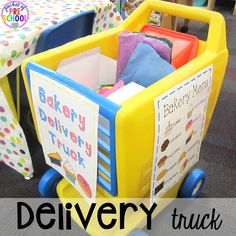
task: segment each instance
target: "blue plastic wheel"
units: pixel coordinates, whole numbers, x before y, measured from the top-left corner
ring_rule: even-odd
[[[179,190],[179,197],[184,198],[197,198],[199,195],[201,191],[205,181],[206,175],[204,171],[200,169],[194,169],[185,179],[182,184]]]
[[[55,169],[51,168],[42,176],[39,182],[38,188],[40,193],[42,197],[50,198],[54,198],[58,197],[57,194],[56,187],[58,183],[59,183],[62,178],[62,175],[58,173]]]
[[[134,230],[128,235],[131,236],[148,236],[148,235],[145,231],[138,229]]]

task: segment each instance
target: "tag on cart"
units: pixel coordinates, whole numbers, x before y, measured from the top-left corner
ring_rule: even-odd
[[[30,73],[30,80],[32,97],[37,123],[46,163],[54,168],[75,187],[80,194],[90,203],[94,202],[96,197],[97,175],[97,152],[98,116],[99,106],[95,103],[78,93],[65,81],[58,82],[52,78],[31,70]]]
[[[150,194],[151,204],[164,194],[178,182],[199,159],[200,149],[204,130],[208,99],[211,88],[212,73],[213,67],[209,66],[176,86],[170,89],[154,100],[155,114],[155,137],[154,154]]]
[[[31,178],[34,172],[31,158],[26,139],[23,131],[19,123],[15,118],[9,106],[1,87],[0,88],[0,102],[1,100],[0,107],[0,161],[4,163],[18,172],[27,178]]]

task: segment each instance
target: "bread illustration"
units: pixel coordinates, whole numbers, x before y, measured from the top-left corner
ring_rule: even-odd
[[[187,131],[191,128],[193,123],[192,119],[190,120],[189,120],[185,127],[185,131]]]
[[[68,161],[67,160],[63,166],[63,168],[65,172],[67,179],[73,183],[74,184],[75,184],[76,178],[75,173],[74,175],[74,171],[72,167]]]
[[[60,155],[56,152],[54,153],[50,153],[47,155],[49,158],[51,162],[52,163],[56,165],[61,167],[61,161],[62,159]]]
[[[180,168],[180,173],[184,173],[183,172],[185,169],[188,163],[188,160],[186,159]]]
[[[89,185],[85,179],[82,175],[78,174],[77,176],[77,180],[78,180],[80,186],[88,198],[91,198],[92,197],[92,193],[91,189]]]
[[[186,156],[186,152],[182,152],[179,158],[178,163],[180,163]]]
[[[160,172],[156,178],[157,181],[161,180],[166,174],[168,171],[168,169],[164,169],[164,170]]]
[[[167,159],[167,156],[163,156],[159,161],[157,165],[158,165],[159,168],[163,166],[165,163]]]
[[[169,145],[169,141],[167,138],[162,145],[161,147],[161,151],[164,152],[168,146]]]

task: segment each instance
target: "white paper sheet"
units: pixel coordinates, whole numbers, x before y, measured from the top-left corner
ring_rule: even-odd
[[[34,71],[30,71],[32,97],[37,120],[37,123],[46,162],[64,176],[79,192],[90,203],[94,201],[96,197],[97,175],[97,140],[98,116],[99,106],[95,103],[84,97],[73,90],[61,84],[46,76]]]
[[[165,193],[178,182],[197,161],[198,161],[205,121],[206,112],[209,94],[211,89],[212,71],[213,67],[209,66],[198,73],[172,88],[154,100],[156,123],[155,128],[156,132],[154,150],[154,154],[152,174],[150,193],[151,199],[151,205],[159,197]]]
[[[117,64],[116,60],[100,54],[100,48],[95,48],[90,50],[89,50],[71,57],[62,60],[58,66],[57,71],[58,72],[70,78],[75,81],[76,81],[90,89],[95,90],[99,89],[103,85],[107,85],[114,84],[116,80],[116,70]]]

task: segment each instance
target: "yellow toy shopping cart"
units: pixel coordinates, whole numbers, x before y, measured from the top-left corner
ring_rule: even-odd
[[[179,193],[185,197],[194,197],[198,196],[205,179],[205,173],[197,168],[190,173],[199,153],[201,140],[193,141],[196,136],[203,138],[206,133],[214,110],[223,80],[228,58],[228,52],[226,46],[226,35],[224,18],[218,13],[160,1],[150,1],[145,2],[119,26],[110,30],[74,41],[68,44],[34,56],[25,60],[22,66],[23,76],[38,137],[42,139],[43,135],[36,122],[37,104],[32,102],[33,82],[37,80],[40,88],[40,79],[47,78],[60,84],[61,89],[64,86],[94,102],[99,106],[99,115],[98,134],[102,133],[106,138],[98,137],[98,160],[97,199],[104,198],[110,201],[122,198],[147,198],[151,195],[164,198],[175,198]],[[139,32],[148,21],[150,14],[153,10],[172,15],[202,22],[209,23],[208,37],[206,41],[199,40],[197,55],[194,59],[159,81],[146,88],[134,96],[118,105],[101,96],[94,91],[72,80],[56,71],[61,61],[96,48],[100,49],[101,54],[116,61],[118,52],[118,34],[125,30],[132,32]],[[64,202],[71,198],[81,198],[81,196],[70,183],[54,170],[52,168],[43,178],[41,189],[45,196],[58,196]],[[126,235],[134,229],[143,227],[143,214],[135,215],[129,214],[127,226],[125,230],[113,229],[112,234]],[[94,235],[111,235],[111,233],[101,229],[95,222],[89,224],[87,231]],[[165,151],[181,136],[183,136],[183,145],[166,156]],[[189,110],[183,109],[178,115],[186,118],[173,120],[173,108],[180,109],[186,105]],[[169,117],[167,124],[172,128],[162,132],[162,128],[166,125],[161,116],[161,105],[165,107],[163,119]],[[168,181],[164,182],[162,180],[171,170],[179,167],[178,174],[170,176]],[[182,96],[173,107],[169,103],[174,93]],[[178,158],[172,166],[164,167],[170,158],[174,158],[178,152]],[[54,162],[57,166],[61,165],[61,159],[54,152]],[[185,127],[174,135],[183,120],[187,122]],[[195,104],[194,99],[201,93],[206,95]],[[77,223],[82,224],[72,211],[72,216]],[[166,137],[172,132],[172,139]],[[192,151],[197,149],[198,155]],[[192,102],[188,102],[191,96]],[[161,158],[157,158],[159,154]]]

